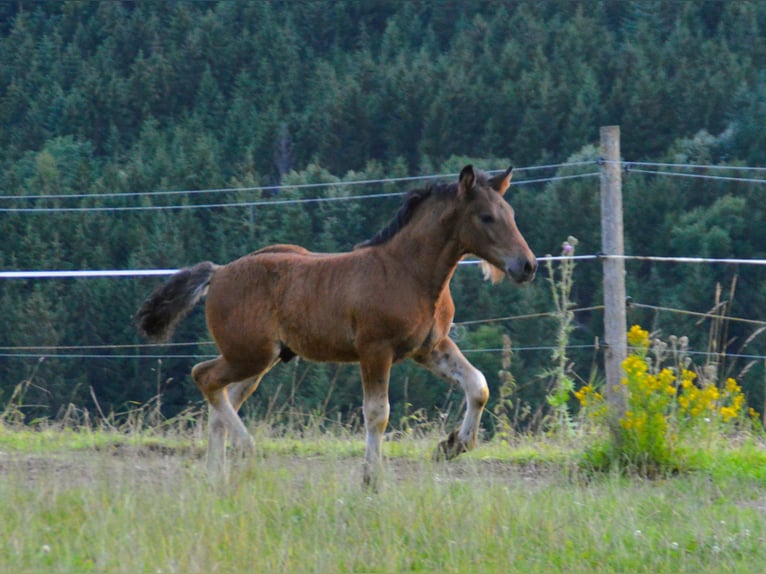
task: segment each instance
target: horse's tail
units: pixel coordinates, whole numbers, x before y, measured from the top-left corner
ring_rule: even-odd
[[[171,336],[176,326],[206,294],[209,283],[218,266],[209,261],[204,262],[182,269],[176,273],[165,283],[157,287],[144,302],[138,310],[134,318],[135,322],[140,333],[151,340],[159,342],[167,341]]]

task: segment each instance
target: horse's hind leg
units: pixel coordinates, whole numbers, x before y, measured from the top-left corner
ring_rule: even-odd
[[[246,380],[231,384],[227,388],[229,399],[232,405],[236,411],[239,411],[242,405],[255,391],[259,385],[265,373],[263,373],[258,376]]]
[[[224,469],[226,456],[226,443],[228,432],[225,416],[221,409],[209,402],[209,413],[208,452],[207,459],[210,475],[217,475]],[[263,376],[260,376],[231,384],[220,392],[223,396],[220,400],[225,397],[231,405],[235,412],[239,411],[242,404],[256,389]],[[245,439],[241,433],[235,436],[235,447],[244,452],[252,451],[253,441],[249,434]],[[237,420],[241,421],[241,417],[237,416]]]
[[[449,339],[444,339],[427,355],[418,359],[420,363],[433,373],[454,384],[459,384],[465,392],[466,404],[466,412],[460,429],[451,432],[446,440],[440,443],[437,453],[437,457],[451,459],[476,446],[481,416],[489,397],[488,386],[484,375],[469,362],[462,354],[454,342]]]
[[[253,439],[237,412],[242,403],[254,392],[271,363],[259,372],[255,369],[256,374],[246,378],[231,368],[222,356],[196,365],[192,371],[192,377],[204,395],[209,406],[209,434],[207,458],[208,471],[211,476],[221,475],[225,467],[225,453],[227,434],[231,432],[234,446],[244,451],[252,451],[254,444]]]
[[[263,377],[266,373],[265,372],[245,380],[230,384],[226,389],[228,399],[234,410],[238,413],[243,404],[257,389]],[[252,451],[252,440],[246,440],[245,442],[235,443],[235,447],[242,445],[244,452]],[[222,444],[219,450],[225,450],[225,435],[224,433]],[[242,419],[237,415],[240,420]],[[217,414],[214,416],[217,418]]]

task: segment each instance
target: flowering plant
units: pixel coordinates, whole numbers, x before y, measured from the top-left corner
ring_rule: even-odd
[[[699,376],[689,368],[691,364],[683,352],[688,342],[684,339],[670,338],[674,349],[680,345],[681,353],[676,358],[676,364],[670,367],[662,366],[667,345],[658,339],[651,341],[648,332],[635,324],[628,333],[629,354],[623,363],[624,377],[620,381],[626,392],[626,408],[619,420],[619,434],[616,447],[621,461],[637,466],[643,473],[675,469],[679,447],[683,441],[707,432],[736,424],[744,419],[745,398],[741,388],[733,378],[728,378],[720,388],[713,378]],[[607,405],[603,395],[591,385],[586,385],[574,393],[585,415],[594,421],[605,421],[607,414]],[[751,408],[748,414],[753,418],[757,418],[755,411]]]

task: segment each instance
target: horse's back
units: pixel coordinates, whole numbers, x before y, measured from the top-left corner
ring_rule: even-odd
[[[235,261],[239,261],[242,259],[265,254],[281,254],[279,253],[288,254],[311,255],[319,255],[301,246],[290,244],[274,244],[257,250]]]
[[[224,312],[235,313],[241,317],[256,314],[262,320],[267,309],[274,309],[284,295],[286,284],[290,284],[290,276],[304,261],[323,256],[296,245],[276,244],[261,249],[239,258],[219,268],[210,282],[207,295],[206,306],[208,313]]]

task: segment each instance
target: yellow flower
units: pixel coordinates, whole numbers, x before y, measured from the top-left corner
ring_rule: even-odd
[[[720,398],[720,394],[718,390],[715,386],[711,386],[710,389],[709,393],[710,397],[713,402],[719,399]]]
[[[619,422],[624,429],[629,430],[634,426],[634,422],[633,411],[627,410],[624,415]]]
[[[741,388],[733,378],[728,378],[726,381],[726,391],[730,394],[735,394],[741,392]]]
[[[690,384],[696,379],[697,375],[693,372],[686,369],[682,369],[681,374],[682,385],[685,381],[686,382]]]
[[[628,344],[633,347],[636,347],[642,349],[647,349],[649,346],[649,332],[644,330],[638,325],[633,325],[630,329],[627,335]]]
[[[633,376],[639,376],[647,372],[648,366],[645,360],[638,356],[631,354],[623,361],[622,365],[625,372],[628,377]]]
[[[670,385],[675,382],[675,375],[672,370],[668,368],[665,368],[659,373],[658,378],[662,386],[666,386]]]
[[[728,422],[732,419],[737,417],[737,410],[732,407],[721,407],[719,412],[724,422]]]

